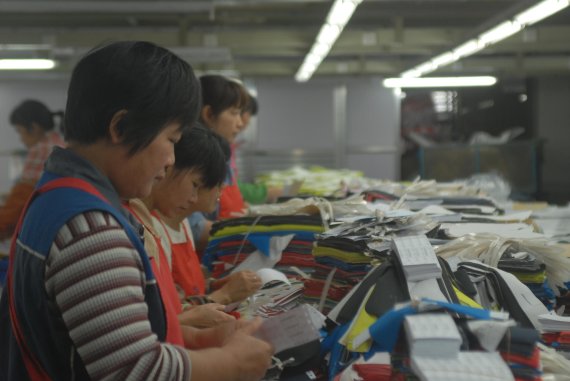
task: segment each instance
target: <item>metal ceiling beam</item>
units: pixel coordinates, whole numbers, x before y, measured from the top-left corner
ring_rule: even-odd
[[[158,2],[138,1],[34,1],[0,1],[0,13],[20,13],[33,14],[40,13],[44,14],[48,13],[52,14],[73,13],[109,13],[142,14],[146,13],[159,14],[209,12],[214,9],[214,3],[211,1],[162,1]]]

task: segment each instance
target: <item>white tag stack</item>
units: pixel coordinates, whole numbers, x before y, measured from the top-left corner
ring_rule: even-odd
[[[514,376],[498,352],[459,352],[458,356],[454,359],[423,357],[411,357],[411,368],[421,381],[514,381]]]
[[[405,317],[404,324],[408,345],[410,352],[410,356],[424,356],[433,357],[456,358],[461,345],[461,337],[456,325],[451,316],[446,313],[424,313],[426,314],[410,315]]]
[[[412,282],[441,277],[441,267],[433,248],[425,235],[418,236],[398,237],[393,238],[393,248],[403,268],[404,273],[408,282]]]
[[[511,371],[498,352],[470,351],[461,353],[460,349],[462,338],[452,317],[446,313],[424,313],[426,314],[410,315],[405,317],[404,325],[410,354],[411,368],[415,375],[422,381],[514,381],[514,377]]]

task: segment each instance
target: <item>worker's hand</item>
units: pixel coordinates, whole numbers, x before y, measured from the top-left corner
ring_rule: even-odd
[[[208,296],[216,302],[226,304],[241,301],[253,294],[262,286],[260,277],[255,272],[248,270],[236,272],[221,279],[214,281],[211,286],[218,289]]]
[[[262,340],[256,338],[252,335],[258,330],[262,323],[261,318],[257,318],[251,321],[238,323],[238,328],[222,348],[228,351],[233,361],[233,365],[237,371],[236,374],[236,380],[259,380],[264,376],[267,370],[271,365],[271,357],[274,351],[273,347],[268,343]]]
[[[225,306],[217,303],[210,303],[202,305],[193,306],[178,315],[180,324],[192,326],[198,328],[204,328],[213,327],[223,323],[235,320],[233,316],[226,313],[224,311]]]

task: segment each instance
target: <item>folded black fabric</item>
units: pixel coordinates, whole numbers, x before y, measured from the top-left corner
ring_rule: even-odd
[[[510,327],[499,345],[499,351],[518,354],[531,357],[536,347],[536,343],[540,340],[540,334],[536,329],[520,327],[516,326],[517,327]]]
[[[365,307],[366,312],[374,316],[379,317],[394,307],[396,303],[399,303],[410,300],[410,296],[406,285],[405,278],[400,268],[395,265],[385,266],[384,271],[378,275],[374,290],[371,295]]]
[[[458,283],[460,289],[463,293],[472,298],[477,295],[477,291],[466,270],[460,268],[454,272],[455,279]]]
[[[362,303],[370,288],[375,285],[378,279],[387,269],[387,268],[392,265],[387,262],[371,270],[371,272],[359,285],[355,286],[358,287],[351,297],[341,309],[337,317],[337,322],[340,324],[344,324],[352,320],[356,315],[360,306]]]

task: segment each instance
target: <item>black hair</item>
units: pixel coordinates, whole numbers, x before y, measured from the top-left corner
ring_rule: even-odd
[[[183,132],[182,137],[179,142],[175,145],[175,160],[174,169],[178,171],[193,170],[201,172],[203,185],[207,188],[212,188],[222,184],[226,175],[226,164],[229,159],[230,153],[230,148],[228,143],[210,129],[199,125]]]
[[[150,42],[136,41],[124,41],[112,43],[95,48],[82,58],[74,68],[69,86],[65,120],[65,137],[67,141],[83,144],[90,144],[109,135],[109,126],[114,114],[125,109],[126,113],[118,123],[117,127],[125,145],[130,146],[130,155],[149,145],[158,134],[170,123],[180,123],[182,129],[192,125],[198,118],[200,107],[200,85],[190,65],[171,52]]]
[[[45,104],[36,100],[25,100],[12,110],[10,117],[10,123],[14,126],[18,125],[23,127],[30,132],[34,123],[39,126],[42,130],[47,131],[53,130],[55,126],[54,117],[60,117],[60,125],[63,118],[63,111],[51,112]]]
[[[202,100],[203,106],[210,106],[214,115],[217,116],[225,110],[232,107],[236,107],[242,110],[245,108],[248,102],[248,96],[247,92],[243,86],[237,82],[220,75],[205,75],[200,77],[200,81],[202,90]]]
[[[257,115],[259,108],[259,106],[256,97],[252,96],[254,95],[249,94],[248,102],[246,108],[245,107],[244,111],[248,112],[253,116]]]

